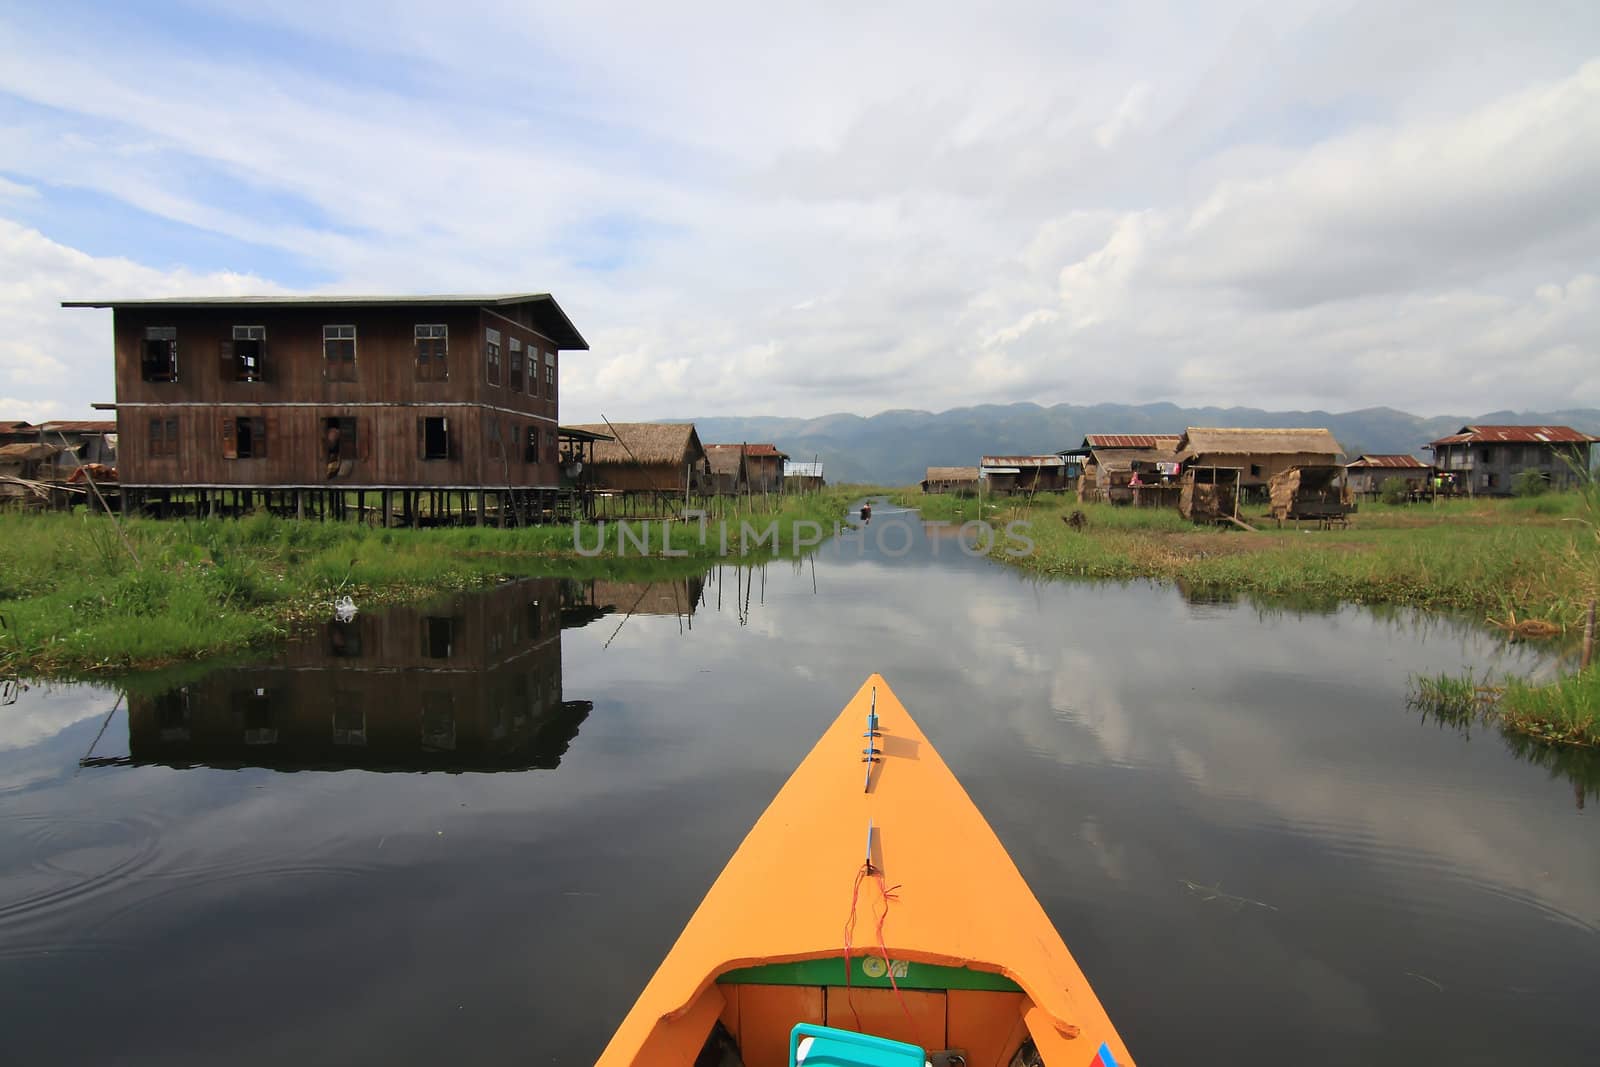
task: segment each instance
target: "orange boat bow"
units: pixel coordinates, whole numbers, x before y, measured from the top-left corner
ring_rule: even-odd
[[[842,957],[846,924],[855,908],[853,955],[881,957],[877,919],[885,907],[875,878],[860,879],[872,830],[872,862],[892,894],[882,926],[883,944],[891,960],[966,968],[1002,975],[1021,988],[1017,1012],[1048,1067],[1089,1067],[1104,1042],[1119,1066],[1133,1061],[1086,979],[988,823],[880,675],[869,678],[766,809],[721,873],[600,1057],[601,1065],[690,1065],[719,1016],[727,1017],[730,1000],[715,979],[741,967]],[[871,766],[871,788],[863,791],[866,722],[875,695],[881,758]]]

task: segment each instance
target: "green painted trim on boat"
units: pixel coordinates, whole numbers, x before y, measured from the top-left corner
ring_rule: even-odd
[[[843,956],[753,966],[727,972],[717,978],[718,984],[748,984],[826,986],[842,986],[846,985]],[[1020,992],[1020,986],[1001,975],[959,967],[895,961],[895,984],[904,989],[939,990],[951,989]],[[880,957],[852,957],[850,985],[871,988],[889,988],[890,982]]]

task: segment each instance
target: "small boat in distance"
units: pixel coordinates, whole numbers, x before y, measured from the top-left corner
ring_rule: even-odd
[[[860,517],[865,522],[870,520],[872,512],[872,507],[870,502],[863,502],[860,508]]]
[[[880,675],[869,678],[784,785],[728,862],[599,1058],[602,1067],[786,1067],[793,1064],[1055,1067],[1127,1067],[1133,1060],[1079,967],[987,822]]]

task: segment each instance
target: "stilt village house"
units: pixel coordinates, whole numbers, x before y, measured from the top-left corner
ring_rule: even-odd
[[[1132,482],[1136,473],[1144,484],[1154,484],[1160,480],[1159,472],[1164,465],[1169,471],[1176,466],[1175,449],[1180,439],[1179,435],[1135,434],[1089,434],[1078,448],[1059,453],[1066,459],[1082,457],[1082,472],[1076,483],[1079,500],[1127,502],[1133,498]]]
[[[1548,483],[1558,488],[1570,488],[1580,483],[1590,470],[1591,448],[1600,438],[1566,426],[1502,425],[1469,425],[1424,447],[1433,452],[1436,470],[1463,479],[1467,491],[1476,495],[1511,495],[1515,476],[1525,471],[1535,471]]]
[[[125,494],[178,489],[293,490],[474,490],[509,493],[559,489],[559,352],[589,347],[551,295],[526,293],[458,296],[275,296],[67,302],[63,306],[113,309],[119,480]]]
[[[1332,433],[1324,428],[1202,428],[1190,427],[1175,445],[1176,457],[1186,470],[1192,466],[1238,469],[1238,485],[1244,489],[1264,489],[1274,476],[1295,467],[1335,465],[1343,453]]]
[[[720,494],[778,493],[783,492],[783,468],[788,456],[771,443],[705,444],[715,491]]]
[[[612,437],[594,443],[589,472],[597,489],[617,493],[705,493],[711,490],[711,470],[706,452],[692,423],[607,423],[579,424],[571,429]]]

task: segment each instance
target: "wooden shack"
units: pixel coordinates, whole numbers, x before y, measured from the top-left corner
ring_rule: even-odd
[[[784,492],[812,492],[819,491],[825,486],[824,465],[821,461],[814,460],[801,462],[785,461],[783,468]]]
[[[1352,494],[1376,496],[1387,482],[1398,480],[1412,493],[1428,490],[1434,469],[1410,454],[1363,454],[1345,466],[1348,487]]]
[[[986,492],[996,495],[1006,495],[1063,492],[1068,489],[1068,464],[1065,458],[1057,454],[1040,455],[999,455],[982,457],[979,470]]]
[[[1238,522],[1242,473],[1239,468],[1194,465],[1185,467],[1180,478],[1179,510],[1183,517],[1197,523],[1224,522]]]
[[[1280,526],[1285,521],[1313,520],[1322,525],[1344,525],[1354,508],[1343,465],[1300,465],[1274,475],[1269,484],[1270,513]]]
[[[505,510],[559,492],[558,453],[559,352],[589,347],[549,294],[521,293],[466,296],[283,296],[68,302],[62,306],[113,310],[119,482],[126,502],[170,502],[175,493],[211,505],[221,494],[245,509],[260,502],[301,512],[309,497],[319,505],[342,507],[352,494],[380,493],[386,521],[395,495],[406,515],[415,516],[420,493],[470,493],[481,522],[487,498]]]
[[[783,491],[783,468],[788,456],[771,443],[705,444],[713,491],[721,495],[761,493],[777,493]]]
[[[921,483],[922,492],[931,494],[944,493],[964,496],[977,494],[980,474],[978,467],[960,467],[936,466],[926,468],[925,477]]]
[[[1187,467],[1192,465],[1240,470],[1239,486],[1242,493],[1255,498],[1264,498],[1270,478],[1293,467],[1336,464],[1341,454],[1340,446],[1329,430],[1320,428],[1206,428],[1190,427],[1178,441],[1174,458]]]
[[[1175,479],[1177,472],[1175,449],[1180,435],[1134,434],[1091,434],[1085,436],[1079,447],[1059,454],[1065,458],[1082,458],[1082,472],[1076,482],[1078,499],[1083,502],[1135,503],[1132,483],[1136,474],[1143,485],[1156,486]],[[1140,495],[1139,503],[1155,500],[1154,495]]]
[[[702,494],[712,492],[713,484],[707,454],[692,423],[608,423],[576,424],[574,429],[613,438],[593,441],[589,470],[596,489],[613,493]]]
[[[315,635],[294,643],[268,664],[218,670],[163,692],[136,688],[129,693],[129,757],[109,762],[238,768],[487,771],[556,767],[591,705],[565,699],[562,684],[560,579],[545,578],[513,582],[423,606],[400,606],[345,622],[329,621]]]

